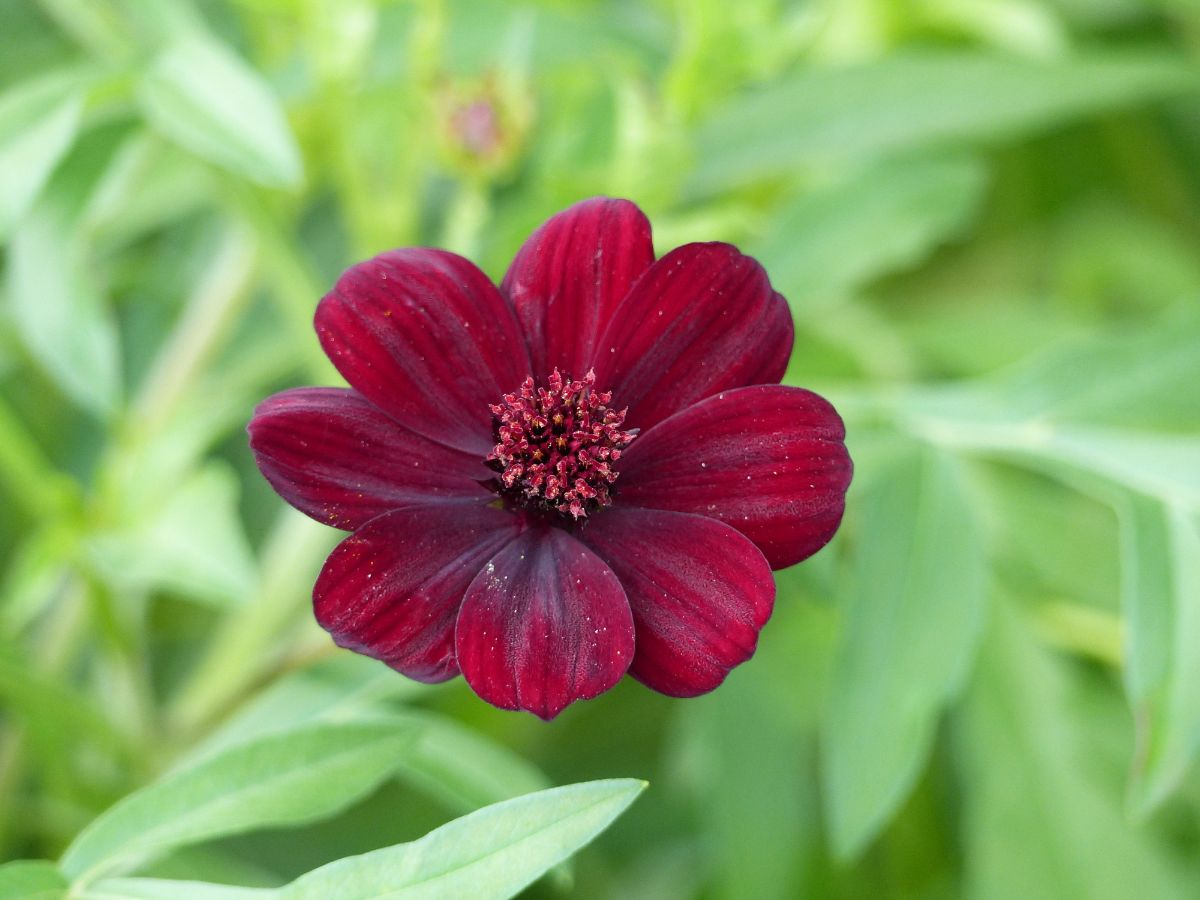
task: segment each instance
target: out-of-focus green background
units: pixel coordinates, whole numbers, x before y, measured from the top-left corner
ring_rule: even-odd
[[[233,736],[384,707],[422,724],[420,743],[389,777],[327,806],[333,819],[202,842],[125,870],[246,885],[276,885],[332,859],[412,838],[470,809],[539,787],[616,776],[646,777],[651,787],[600,839],[530,894],[589,898],[1200,897],[1200,523],[1200,3],[1188,0],[688,0],[567,2],[300,0],[1,0],[0,38],[0,858],[55,858],[108,805]],[[825,392],[844,412],[857,471],[842,532],[817,558],[779,575],[779,600],[756,657],[707,698],[668,700],[630,682],[547,723],[484,706],[460,681],[427,689],[333,648],[307,610],[313,576],[337,536],[285,508],[255,472],[242,429],[256,400],[287,385],[338,382],[310,331],[314,304],[346,265],[394,245],[433,244],[468,254],[497,279],[523,238],[552,212],[598,193],[634,198],[651,216],[660,253],[686,240],[728,240],[760,258],[794,310],[798,343],[787,381]]]

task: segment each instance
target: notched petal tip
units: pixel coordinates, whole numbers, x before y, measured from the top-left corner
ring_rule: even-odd
[[[528,354],[510,306],[486,275],[467,259],[449,252],[427,248],[405,248],[384,253],[348,269],[318,306],[313,322],[324,351],[349,384],[399,423],[433,440],[463,450],[486,454],[491,438],[490,403],[519,384],[529,371]]]
[[[515,257],[500,287],[512,303],[526,338],[536,377],[545,379],[555,367],[575,378],[581,377],[593,358],[595,345],[619,303],[654,260],[650,223],[640,209],[629,200],[595,197],[583,201],[551,217],[528,238]]]
[[[723,521],[749,537],[763,552],[773,569],[785,568],[814,554],[831,540],[840,524],[853,468],[844,440],[845,430],[840,417],[829,402],[805,389],[777,386],[755,386],[724,392],[703,400],[665,420],[632,442],[620,461],[620,502],[639,507],[694,513]]]
[[[519,524],[512,515],[474,502],[411,506],[376,517],[337,546],[327,560],[313,588],[314,615],[338,645],[382,661],[407,676],[423,682],[443,681],[458,673],[454,649],[454,630],[463,594],[486,560],[515,535]]]
[[[547,721],[554,718],[573,702],[594,698],[612,688],[626,672],[634,655],[633,619],[625,593],[614,573],[596,554],[559,528],[537,527],[525,532],[491,559],[466,591],[456,628],[456,650],[460,668],[473,690],[484,700],[499,708],[528,711]]]
[[[732,669],[754,656],[759,634],[774,609],[775,583],[766,560],[752,542],[724,523],[702,516],[668,511],[617,508],[588,527],[582,538],[614,569],[626,591],[634,615],[637,648],[630,674],[656,691],[675,697],[692,697],[712,691],[722,683]]]

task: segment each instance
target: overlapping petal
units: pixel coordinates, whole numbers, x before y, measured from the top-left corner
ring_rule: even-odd
[[[489,492],[479,484],[493,475],[478,456],[443,446],[398,424],[353,390],[334,388],[297,388],[277,394],[260,403],[249,425],[250,444],[262,474],[287,502],[320,522],[346,530],[354,530],[379,514],[407,505],[449,498],[490,497]]]
[[[472,689],[483,699],[501,708],[529,710],[544,719],[552,718],[573,701],[594,697],[616,685],[629,666],[635,649],[633,619],[625,593],[612,570],[598,556],[562,529],[536,525],[496,554],[468,587],[458,619],[456,645],[459,666]]]
[[[423,247],[389,251],[348,270],[318,306],[314,322],[323,349],[352,387],[406,427],[446,445],[483,455],[491,448],[491,402],[517,387],[530,371],[525,345],[509,304],[491,282],[473,263],[452,253]]]
[[[546,378],[555,367],[577,379],[585,375],[594,355],[594,348],[615,309],[654,260],[650,224],[639,208],[629,201],[599,197],[583,201],[550,218],[522,246],[504,278],[502,289],[511,301],[527,338],[535,378]]]
[[[616,310],[596,349],[594,360],[599,385],[613,392],[614,405],[630,407],[625,425],[645,429],[701,399],[724,390],[755,384],[776,383],[782,378],[793,344],[793,325],[785,299],[772,289],[765,270],[753,259],[724,243],[695,243],[676,248],[651,266]]]
[[[604,559],[621,580],[633,612],[638,647],[629,673],[655,690],[672,696],[691,697],[715,689],[732,669],[753,655],[759,632],[772,612],[776,588],[767,561],[751,541],[718,520],[690,514],[650,509],[613,508],[588,523],[581,538]]]
[[[374,519],[339,544],[325,563],[314,588],[314,610],[318,621],[341,646],[381,660],[409,677],[426,682],[441,681],[458,674],[454,648],[454,629],[464,591],[491,557],[518,534],[519,524],[513,515],[479,502],[461,501],[408,506]]]
[[[696,513],[724,521],[741,531],[761,549],[773,568],[784,568],[812,555],[832,538],[841,519],[853,468],[844,444],[844,425],[830,403],[803,389],[771,385],[724,391],[692,406],[637,437],[619,463],[619,504]]]

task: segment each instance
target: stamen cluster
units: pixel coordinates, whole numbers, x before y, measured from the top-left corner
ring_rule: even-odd
[[[501,403],[491,405],[496,444],[486,461],[498,472],[502,494],[519,506],[571,516],[575,521],[611,503],[610,487],[619,475],[612,466],[636,435],[636,430],[622,430],[626,410],[610,410],[611,392],[594,391],[595,373],[590,370],[583,380],[571,380],[555,369],[548,379],[548,387],[537,387],[533,378],[528,377],[517,392],[505,394]]]

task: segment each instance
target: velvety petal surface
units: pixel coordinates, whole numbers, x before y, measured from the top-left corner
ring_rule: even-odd
[[[517,534],[520,525],[515,515],[477,502],[445,502],[408,507],[377,517],[340,543],[327,560],[314,587],[314,609],[317,619],[338,645],[380,660],[411,678],[427,682],[442,681],[457,674],[453,633],[464,591],[491,557]]]
[[[784,374],[793,344],[793,325],[785,299],[773,290],[761,264],[724,243],[698,243],[681,246],[658,260],[634,286],[616,311],[597,348],[594,360],[600,388],[612,391],[616,407],[629,406],[625,426],[646,429],[677,411],[719,391],[755,384],[777,383]]]
[[[258,406],[248,428],[251,447],[260,470],[277,492],[290,504],[321,523],[352,531],[376,516],[396,508],[432,500],[492,496],[478,483],[494,476],[477,455],[452,449],[404,428],[352,389],[318,387],[293,389],[271,396]]]
[[[676,414],[633,440],[619,463],[618,504],[697,513],[727,522],[751,539],[762,551],[774,569],[789,566],[813,554],[832,538],[844,512],[844,497],[852,476],[852,465],[844,443],[844,425],[832,405],[817,395],[803,389],[770,385],[723,391]]]
[[[592,360],[594,347],[614,310],[654,260],[650,223],[638,207],[627,200],[599,197],[583,201],[547,220],[522,246],[503,280],[502,289],[513,304],[528,343],[535,377],[546,378],[555,367],[575,378],[583,378]]]
[[[582,530],[582,539],[606,561],[621,581],[632,607],[636,634],[636,653],[629,673],[653,689],[672,696],[687,697],[711,691],[721,683],[732,668],[753,656],[759,632],[774,609],[775,584],[767,561],[753,543],[728,525],[703,516],[659,510],[614,507],[595,516]]]
[[[470,261],[451,253],[426,247],[390,251],[349,269],[318,306],[314,322],[323,349],[351,386],[402,424],[427,437],[456,448],[485,455],[492,446],[490,403],[498,402],[504,392],[514,390],[529,373],[528,355],[510,306],[490,280]]]
[[[629,667],[634,652],[634,627],[628,600],[614,573],[597,555],[562,529],[538,525],[498,552],[487,564],[467,590],[458,619],[456,638],[458,663],[467,681],[479,696],[501,709],[525,709],[549,720],[575,700],[592,698],[613,687]]]

